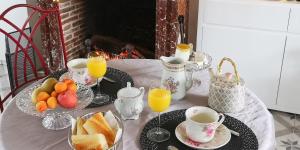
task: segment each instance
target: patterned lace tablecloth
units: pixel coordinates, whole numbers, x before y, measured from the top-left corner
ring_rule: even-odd
[[[0,126],[0,149],[17,150],[17,149],[30,150],[65,150],[70,149],[67,138],[68,129],[57,131],[48,130],[42,127],[41,122],[41,118],[34,117],[23,113],[16,107],[15,101],[12,101],[5,110],[1,117]],[[275,135],[273,117],[259,98],[249,90],[247,90],[246,101],[246,107],[238,113],[229,113],[228,115],[232,116],[242,121],[253,130],[258,140],[260,150],[275,150]],[[108,66],[124,71],[133,77],[135,85],[136,87],[144,86],[147,90],[151,82],[160,82],[160,78],[162,71],[162,66],[158,60],[122,60],[112,61],[108,63]],[[179,101],[173,101],[169,110],[169,111],[186,108],[197,105],[207,106],[209,79],[208,72],[202,71],[194,75],[195,80],[202,80],[201,84],[194,84],[193,88],[189,90],[185,98]],[[139,135],[147,121],[156,116],[146,105],[141,115],[140,119],[136,120],[124,121],[125,131],[123,138],[123,150],[131,150],[140,149],[139,142]],[[77,116],[83,114],[93,111],[99,111],[116,110],[112,104],[107,106],[83,110],[73,115]],[[146,98],[147,92],[144,97],[144,102],[147,104]]]

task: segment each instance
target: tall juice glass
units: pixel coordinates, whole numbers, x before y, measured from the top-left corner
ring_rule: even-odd
[[[155,142],[162,142],[168,140],[170,137],[170,132],[160,127],[160,113],[168,109],[170,105],[171,101],[171,92],[169,89],[158,87],[153,87],[149,89],[148,98],[148,104],[152,111],[157,112],[158,112],[158,127],[156,127],[152,129],[147,132],[147,138]]]
[[[95,51],[88,53],[87,68],[90,76],[97,78],[97,90],[95,94],[94,100],[92,102],[96,104],[103,104],[108,102],[109,100],[109,96],[105,94],[102,94],[100,90],[100,84],[99,77],[100,79],[105,75],[107,68],[107,66],[105,58],[98,52],[96,51]]]

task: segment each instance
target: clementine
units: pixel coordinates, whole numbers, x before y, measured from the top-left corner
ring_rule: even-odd
[[[68,84],[68,88],[67,89],[75,93],[77,92],[77,85],[74,83],[70,84]]]
[[[37,102],[40,101],[45,101],[51,96],[46,92],[40,92],[39,94],[38,92],[37,98]]]
[[[57,99],[55,97],[51,97],[47,99],[47,104],[50,109],[55,109],[57,106]]]
[[[54,87],[56,92],[57,93],[61,93],[67,90],[67,84],[63,82],[59,82],[57,83],[56,83]]]
[[[67,84],[71,84],[76,83],[71,79],[66,79],[68,78],[64,79],[63,78],[63,82]]]
[[[36,109],[38,112],[42,112],[46,110],[47,110],[47,103],[44,101],[38,101],[36,104]]]
[[[51,96],[53,97],[57,97],[57,95],[58,95],[56,91],[52,91]]]

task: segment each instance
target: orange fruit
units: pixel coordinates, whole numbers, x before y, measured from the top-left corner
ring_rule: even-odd
[[[55,97],[51,97],[47,99],[47,104],[50,109],[55,109],[57,106],[57,99]]]
[[[47,110],[47,103],[44,101],[38,101],[36,104],[36,109],[38,112],[42,112],[46,110]]]
[[[61,93],[67,90],[67,84],[63,82],[59,82],[57,83],[56,83],[54,87],[56,92],[57,93]]]
[[[37,102],[40,101],[45,101],[51,96],[46,92],[40,92],[39,94],[38,92],[37,98]]]
[[[51,96],[53,97],[57,97],[57,95],[58,95],[56,91],[52,91]]]
[[[76,83],[71,79],[63,79],[63,82],[67,84],[71,84]]]
[[[69,84],[67,88],[69,90],[75,93],[77,92],[77,85],[74,83],[70,84]]]

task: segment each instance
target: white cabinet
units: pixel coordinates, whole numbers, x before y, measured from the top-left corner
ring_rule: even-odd
[[[246,86],[256,93],[257,96],[266,104],[268,108],[294,113],[300,114],[300,5],[296,3],[273,1],[261,1],[247,0],[243,1],[237,0],[199,0],[199,8],[198,21],[197,46],[197,50],[201,50],[211,54],[214,60],[213,67],[224,57],[229,57],[235,60],[238,66],[238,69],[241,75],[245,80]],[[224,70],[225,72],[232,71],[231,66],[227,65]]]
[[[283,62],[281,77],[278,96],[277,103],[279,106],[283,108],[300,114],[300,109],[299,111],[300,105],[300,55],[300,35],[288,35]]]
[[[238,70],[246,82],[246,86],[256,93],[266,104],[270,106],[275,104],[277,94],[277,90],[279,82],[282,58],[285,42],[285,35],[281,33],[275,33],[264,31],[259,31],[234,28],[218,26],[203,26],[203,37],[202,50],[213,56],[213,64],[214,68],[218,62],[224,57],[229,57],[236,61],[238,68]],[[230,71],[232,72],[232,67],[226,64],[226,68],[222,70],[227,72]]]
[[[291,33],[300,33],[300,7],[297,8],[295,7],[291,9],[290,18],[289,22],[288,31]]]
[[[273,5],[272,6],[260,3],[240,1],[220,0],[207,0],[205,4],[205,9],[204,22],[212,24],[223,25],[243,27],[250,28],[256,28],[260,29],[273,30],[286,31],[287,29],[289,14],[290,8],[281,6]]]

